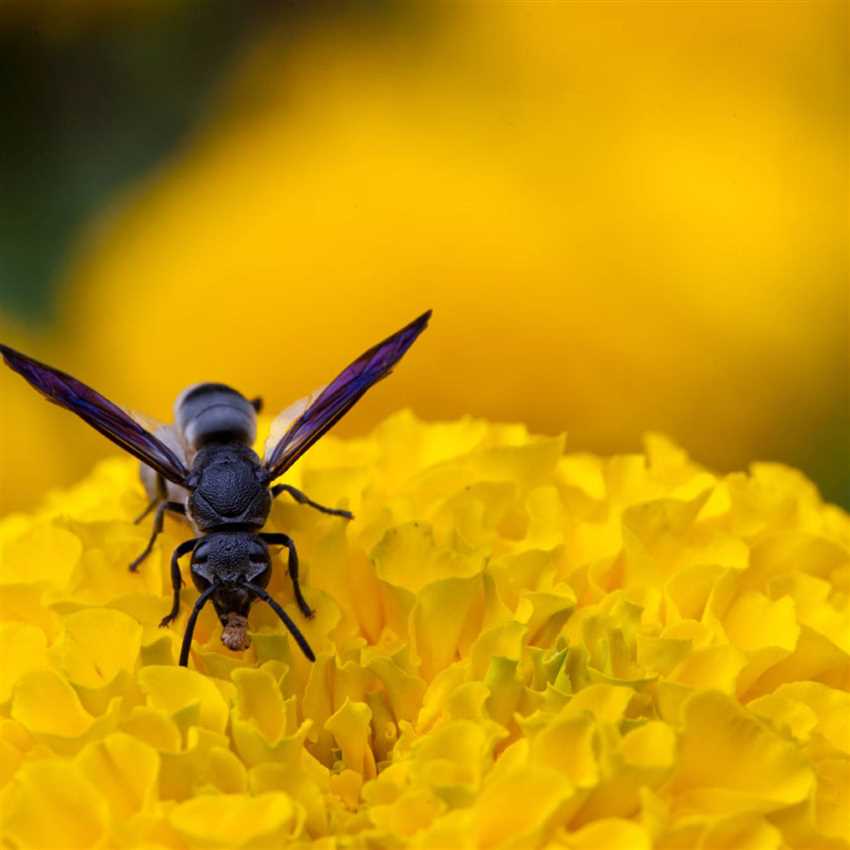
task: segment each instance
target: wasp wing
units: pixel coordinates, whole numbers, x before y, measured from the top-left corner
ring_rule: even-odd
[[[346,413],[373,384],[389,375],[392,369],[427,325],[431,313],[430,309],[400,330],[361,355],[326,386],[288,408],[273,423],[264,461],[270,480],[280,476]]]
[[[86,385],[69,375],[26,356],[0,343],[0,350],[7,365],[20,375],[48,400],[73,412],[102,434],[174,483],[185,487],[188,474],[186,467],[175,452],[136,421],[133,416]]]
[[[268,460],[286,433],[297,419],[304,414],[310,406],[327,387],[323,386],[303,398],[293,403],[276,416],[271,424],[269,433],[264,444],[264,459]]]
[[[191,453],[182,434],[175,423],[166,424],[150,416],[128,408],[120,408],[133,420],[174,453],[187,470],[191,465]]]
[[[174,453],[187,469],[191,466],[190,454],[182,435],[174,424],[165,425],[152,417],[127,408],[126,412],[139,424]],[[162,498],[162,483],[159,473],[144,462],[140,462],[140,477],[148,497],[152,500]],[[165,490],[167,501],[187,504],[189,492],[185,487],[166,481]]]

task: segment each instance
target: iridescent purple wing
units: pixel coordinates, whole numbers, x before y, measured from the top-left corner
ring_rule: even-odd
[[[281,475],[345,414],[373,384],[387,376],[426,326],[431,315],[430,309],[400,330],[364,353],[325,387],[285,411],[272,426],[272,435],[280,432],[283,420],[290,423],[278,441],[268,444],[264,464],[271,480]]]
[[[7,365],[21,376],[50,401],[73,412],[102,434],[174,483],[185,487],[188,472],[184,464],[172,450],[132,418],[130,414],[86,385],[67,374],[32,359],[0,343],[0,350]]]

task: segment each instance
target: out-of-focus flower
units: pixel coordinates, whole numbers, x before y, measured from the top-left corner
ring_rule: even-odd
[[[98,221],[69,268],[57,364],[142,412],[165,419],[176,394],[194,380],[223,380],[280,408],[326,381],[351,357],[428,306],[436,310],[428,344],[393,377],[394,397],[432,419],[474,413],[499,420],[521,418],[542,432],[568,428],[580,443],[606,453],[631,449],[647,427],[684,437],[693,451],[719,469],[738,468],[756,457],[782,458],[804,468],[841,469],[847,405],[845,200],[840,179],[846,148],[842,47],[846,21],[842,4],[501,4],[392,4],[386,16],[326,16],[272,33],[248,55],[199,131],[148,183],[135,188]],[[26,460],[39,454],[40,442],[24,433],[4,473],[16,481],[17,507],[27,503]],[[353,412],[343,427],[362,432],[396,404],[388,394]],[[98,442],[81,437],[69,462],[88,469]],[[21,422],[43,415],[35,397],[15,409]]]
[[[324,439],[290,475],[316,499],[351,507],[357,518],[349,524],[291,503],[276,503],[269,526],[291,532],[299,547],[307,597],[319,613],[302,627],[319,658],[310,666],[269,611],[255,606],[250,619],[254,646],[239,655],[223,649],[211,610],[201,616],[189,671],[173,666],[192,590],[184,590],[183,616],[171,631],[156,628],[169,605],[167,555],[188,530],[175,521],[138,575],[125,570],[148,533],[130,521],[144,503],[132,460],[110,458],[78,486],[51,494],[41,510],[1,521],[0,628],[6,658],[0,676],[0,831],[14,848],[121,847],[583,848],[848,847],[850,666],[850,516],[821,502],[813,486],[791,468],[766,464],[722,478],[709,473],[661,436],[647,437],[645,454],[610,457],[563,453],[563,439],[530,437],[526,429],[471,419],[428,425],[400,412],[361,440]],[[298,619],[283,567],[278,567],[270,589]]]
[[[95,456],[103,441],[96,433],[88,434],[86,428],[77,428],[66,412],[55,406],[44,403],[27,385],[10,374],[2,374],[0,393],[0,515],[11,508],[33,503],[37,497],[58,482],[71,482],[81,471],[81,460]],[[22,351],[32,351],[38,348],[43,358],[57,362],[65,357],[48,341],[0,317],[0,341]]]

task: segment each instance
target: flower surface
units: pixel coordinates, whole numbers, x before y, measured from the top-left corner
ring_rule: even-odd
[[[644,453],[607,458],[564,452],[563,438],[531,437],[525,428],[470,419],[426,425],[404,411],[385,421],[366,439],[323,439],[287,477],[314,499],[354,511],[352,523],[279,499],[267,528],[289,532],[298,545],[305,595],[318,614],[306,622],[295,606],[281,555],[270,588],[313,645],[318,661],[307,662],[267,606],[255,606],[249,618],[252,648],[234,654],[220,643],[220,625],[209,607],[199,619],[189,670],[175,664],[194,588],[183,588],[181,617],[165,631],[156,625],[170,607],[168,559],[189,526],[170,519],[151,557],[135,575],[125,568],[143,546],[150,527],[131,522],[145,502],[132,459],[110,458],[70,491],[51,493],[38,512],[0,521],[0,628],[5,653],[0,678],[0,829],[4,846],[15,848],[125,847],[510,848],[754,848],[850,848],[850,517],[821,501],[812,485],[790,468],[758,463],[748,473],[714,476],[661,436],[647,436]]]

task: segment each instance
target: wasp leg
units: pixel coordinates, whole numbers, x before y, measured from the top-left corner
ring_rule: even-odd
[[[210,597],[217,590],[217,585],[212,584],[197,599],[188,619],[180,652],[179,666],[187,667],[193,634],[198,616],[200,612]]]
[[[160,627],[167,627],[177,616],[179,612],[180,602],[180,590],[182,585],[182,581],[179,566],[179,559],[192,551],[199,539],[190,539],[182,543],[176,548],[172,554],[171,563],[171,575],[173,591],[173,598],[172,607],[168,614],[160,621]]]
[[[291,485],[285,484],[278,484],[271,488],[272,499],[284,492],[288,493],[300,504],[307,505],[323,513],[342,517],[349,520],[353,519],[353,514],[349,511],[342,509],[335,509],[327,507],[313,501],[302,492]]]
[[[250,404],[254,409],[256,413],[260,413],[263,407],[263,401],[261,397],[255,397],[254,399],[250,400]]]
[[[315,655],[305,638],[295,624],[280,605],[261,587],[246,582],[245,586],[272,608],[282,621],[298,644],[307,659],[314,663],[316,659]]]
[[[158,507],[155,515],[152,534],[144,550],[129,566],[130,572],[135,572],[141,563],[145,560],[152,550],[154,544],[157,537],[163,528],[165,511],[171,511],[181,515],[185,515],[185,505],[175,502],[162,502]]]
[[[161,503],[161,498],[157,494],[145,508],[142,513],[137,516],[133,521],[134,524],[138,524],[155,508]]]
[[[281,533],[262,533],[258,536],[269,545],[281,545],[287,548],[289,553],[288,566],[289,575],[292,581],[295,599],[298,606],[305,617],[310,618],[314,617],[315,613],[306,601],[302,593],[299,580],[299,564],[298,557],[294,542],[288,535]]]
[[[134,519],[134,524],[138,524],[155,508],[162,502],[167,500],[167,492],[165,480],[161,474],[157,474],[156,480],[157,488],[157,495],[152,498],[150,502],[139,516]]]

